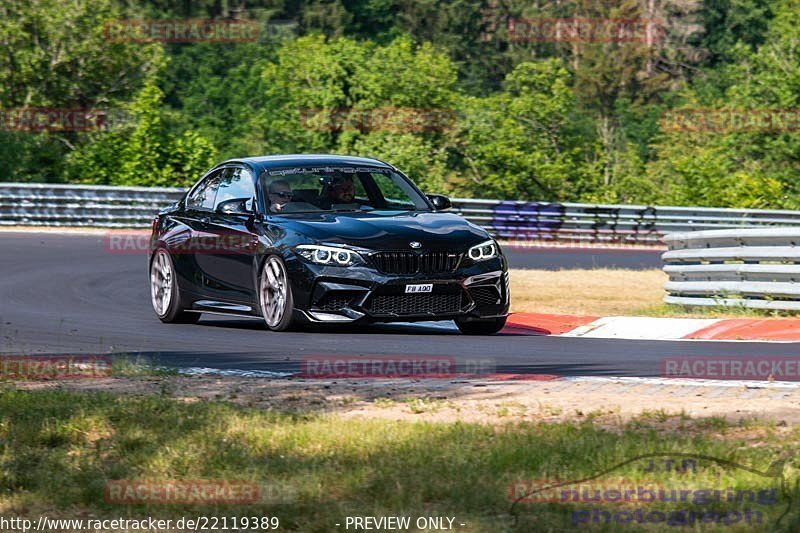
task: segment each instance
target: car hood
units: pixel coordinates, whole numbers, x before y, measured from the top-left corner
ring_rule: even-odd
[[[344,244],[376,250],[411,250],[410,241],[420,242],[423,250],[464,249],[485,240],[489,237],[486,231],[457,215],[448,213],[413,212],[369,213],[359,212],[357,213],[339,213],[305,214],[301,216],[286,216],[280,217],[287,228],[307,238],[320,243]]]

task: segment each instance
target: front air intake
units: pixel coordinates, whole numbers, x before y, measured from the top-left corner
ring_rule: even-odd
[[[462,256],[461,252],[445,251],[430,251],[421,253],[406,251],[400,252],[379,252],[372,255],[371,259],[376,268],[381,272],[387,274],[445,273],[452,272],[458,267]]]

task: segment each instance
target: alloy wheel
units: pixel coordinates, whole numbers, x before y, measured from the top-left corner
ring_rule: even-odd
[[[173,277],[172,268],[168,257],[165,250],[158,250],[151,266],[151,299],[154,310],[160,316],[164,316],[169,308],[172,299],[173,287]]]
[[[273,256],[268,259],[263,268],[260,285],[260,291],[262,312],[267,325],[271,327],[276,327],[282,320],[286,311],[288,284],[286,272],[282,262],[277,257]]]

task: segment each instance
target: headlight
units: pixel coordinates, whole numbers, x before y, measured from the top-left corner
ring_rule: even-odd
[[[477,262],[490,259],[498,256],[498,248],[496,244],[493,240],[489,240],[469,248],[468,255],[473,261]]]
[[[301,245],[296,247],[296,252],[302,257],[311,262],[322,265],[343,266],[350,266],[364,262],[357,252],[344,248],[320,245]]]

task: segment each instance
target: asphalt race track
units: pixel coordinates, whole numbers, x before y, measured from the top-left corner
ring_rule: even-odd
[[[105,249],[102,235],[83,235],[0,232],[0,355],[60,354],[65,355],[123,353],[142,356],[158,363],[187,367],[285,372],[298,371],[302,357],[326,355],[433,355],[469,359],[493,359],[498,372],[606,376],[658,376],[660,359],[667,356],[759,355],[797,356],[800,344],[636,341],[589,339],[520,335],[503,335],[479,338],[462,336],[450,323],[415,325],[399,324],[285,333],[268,333],[260,321],[205,315],[198,325],[166,325],[159,322],[151,309],[145,255],[112,253]],[[510,258],[512,266],[538,266],[575,262],[580,253],[536,249],[529,251],[515,251]],[[613,258],[627,257],[624,252],[614,252]],[[582,253],[599,255],[591,249]]]

